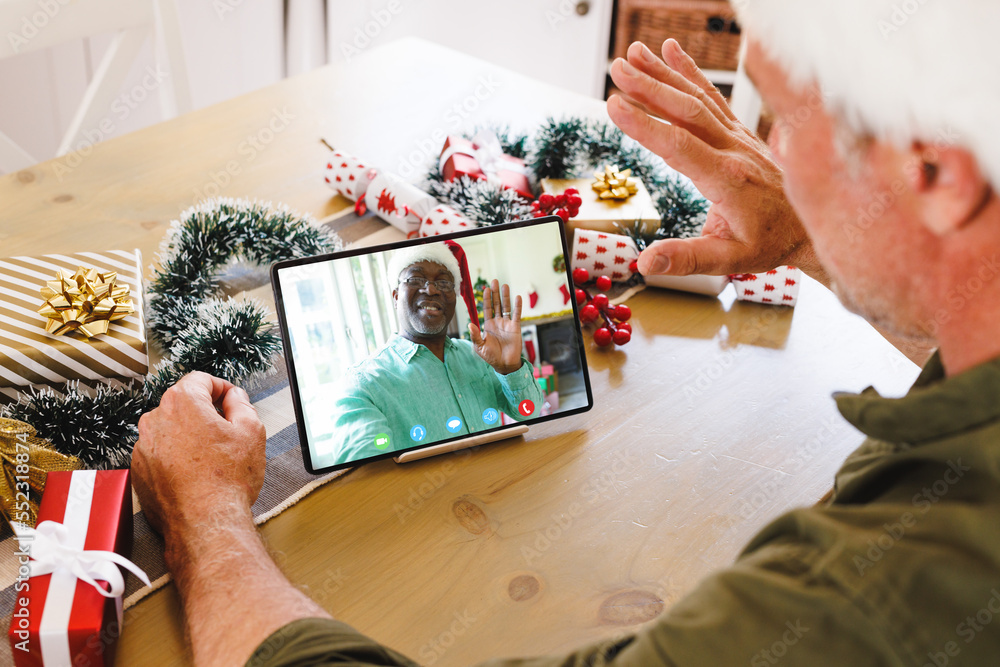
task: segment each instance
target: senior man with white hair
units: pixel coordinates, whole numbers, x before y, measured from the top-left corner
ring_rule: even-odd
[[[611,69],[622,95],[608,101],[609,114],[622,129],[688,175],[712,203],[704,233],[698,239],[661,241],[639,258],[642,272],[680,274],[760,271],[794,262],[832,287],[846,304],[887,330],[939,347],[910,392],[901,399],[883,399],[873,391],[836,397],[844,417],[870,437],[837,473],[834,496],[826,505],[790,512],[763,529],[731,567],[713,575],[643,630],[559,657],[489,662],[493,666],[802,664],[897,665],[996,665],[1000,645],[1000,475],[1000,283],[1000,207],[994,190],[1000,182],[1000,91],[991,77],[1000,62],[990,31],[1000,24],[1000,4],[990,0],[937,2],[741,0],[737,7],[750,41],[745,68],[777,115],[769,150],[737,121],[725,102],[673,40],[664,43],[661,60],[637,43]],[[161,408],[142,420],[134,467],[143,505],[165,531],[169,562],[184,600],[195,658],[201,664],[243,661],[256,665],[327,664],[412,665],[411,661],[340,624],[284,580],[256,538],[248,509],[260,482],[234,473],[231,480],[187,470],[187,450],[199,446],[204,467],[203,431],[213,429],[229,457],[241,455],[263,470],[263,436],[243,392],[197,375],[168,393]],[[232,530],[201,536],[196,528],[222,487],[222,524]],[[212,410],[211,400],[221,401],[225,419]],[[242,618],[237,628],[228,622],[236,610]],[[235,577],[256,582],[238,589]]]

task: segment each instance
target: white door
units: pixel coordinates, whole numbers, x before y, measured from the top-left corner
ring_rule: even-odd
[[[514,0],[488,2],[476,0],[327,0],[327,47],[330,63],[348,62],[368,49],[402,37],[414,36],[426,39],[549,83],[593,97],[603,98],[609,46],[612,0]]]

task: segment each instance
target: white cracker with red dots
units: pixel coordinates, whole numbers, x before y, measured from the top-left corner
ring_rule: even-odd
[[[474,223],[453,208],[443,204],[433,208],[422,220],[419,231],[420,237],[427,237],[456,232],[475,227]]]
[[[364,195],[369,185],[377,174],[377,170],[367,166],[359,159],[345,152],[337,150],[332,153],[326,166],[325,182],[339,194],[355,201]]]
[[[630,264],[638,259],[639,251],[633,239],[624,235],[608,234],[592,230],[576,229],[574,236],[571,264],[572,268],[585,268],[594,277],[605,275],[617,282],[626,280],[631,277]]]

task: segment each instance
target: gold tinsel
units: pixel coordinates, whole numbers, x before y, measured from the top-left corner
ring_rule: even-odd
[[[34,527],[37,519],[38,505],[45,484],[46,474],[51,471],[63,471],[80,469],[83,463],[75,457],[64,455],[54,449],[49,441],[36,437],[36,430],[27,423],[7,418],[0,418],[0,457],[4,473],[0,477],[0,510],[7,522],[16,521]]]

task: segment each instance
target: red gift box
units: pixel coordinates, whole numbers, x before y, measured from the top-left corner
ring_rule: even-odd
[[[503,187],[515,190],[519,195],[529,200],[534,200],[524,161],[502,153],[498,139],[493,135],[479,134],[472,140],[454,136],[447,137],[440,156],[439,165],[443,177],[449,182],[463,175],[479,180],[497,180]]]
[[[131,554],[133,529],[132,501],[129,470],[84,471],[50,472],[47,476],[36,529],[17,529],[21,547],[18,553],[21,564],[20,575],[31,574],[30,578],[19,576],[15,589],[19,592],[8,633],[15,665],[25,667],[86,664],[97,667],[113,664],[116,642],[121,630],[122,594],[122,580],[114,562],[120,563]],[[59,551],[61,564],[49,568],[49,554]],[[85,580],[92,576],[106,593],[117,597],[107,597]],[[72,565],[64,564],[62,551],[74,552]],[[118,580],[111,585],[100,573],[103,567],[107,579]],[[53,550],[54,539],[62,546]],[[26,560],[29,550],[33,560]]]

